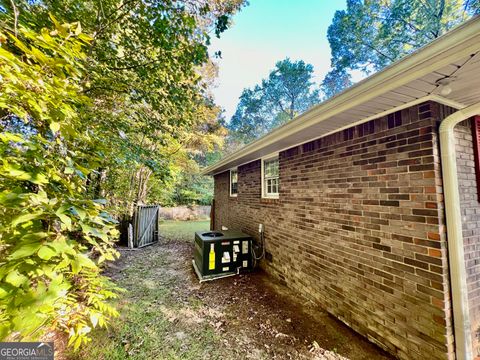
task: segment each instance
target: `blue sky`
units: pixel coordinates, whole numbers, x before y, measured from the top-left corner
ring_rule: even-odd
[[[222,34],[220,39],[213,39],[210,48],[211,53],[220,50],[223,58],[216,61],[219,67],[219,77],[217,81],[217,86],[213,91],[216,103],[225,109],[227,121],[232,116],[243,88],[253,86],[268,76],[269,72],[273,69],[276,61],[289,57],[293,60],[302,60],[313,65],[315,70],[315,79],[318,84],[330,68],[330,50],[327,38],[327,31],[336,10],[344,9],[346,5],[346,0],[249,0],[250,4],[242,9],[233,19],[234,23],[232,27]]]

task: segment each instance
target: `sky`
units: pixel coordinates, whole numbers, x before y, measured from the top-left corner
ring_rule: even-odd
[[[219,67],[219,75],[213,93],[217,104],[225,109],[225,116],[228,122],[235,111],[239,96],[244,88],[254,86],[266,78],[277,62],[288,57],[292,60],[302,60],[313,65],[315,72],[315,81],[319,84],[330,68],[330,49],[327,37],[327,30],[332,20],[335,11],[345,9],[346,5],[346,0],[249,0],[249,4],[234,16],[232,26],[222,34],[220,39],[214,38],[209,49],[211,54],[220,50],[223,58],[215,60]]]

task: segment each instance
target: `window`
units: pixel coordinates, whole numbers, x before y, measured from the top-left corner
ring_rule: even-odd
[[[238,171],[237,169],[233,169],[231,170],[230,171],[230,196],[237,196],[238,192]]]
[[[279,192],[279,164],[278,157],[274,157],[276,158],[271,158],[262,160],[262,193],[263,197],[270,198],[278,198]]]

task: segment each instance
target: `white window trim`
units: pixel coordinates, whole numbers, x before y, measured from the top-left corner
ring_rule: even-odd
[[[279,159],[279,153],[275,153],[261,158],[261,197],[265,199],[278,199],[279,197],[279,193],[273,194],[268,194],[266,193],[264,177],[264,162],[269,160],[278,159]],[[279,180],[280,178],[280,171],[279,173]],[[279,183],[279,188],[280,186],[280,181]]]
[[[229,196],[232,197],[237,197],[238,195],[238,168],[233,168],[229,170]],[[232,171],[236,171],[237,173],[237,192],[236,194],[232,194]]]

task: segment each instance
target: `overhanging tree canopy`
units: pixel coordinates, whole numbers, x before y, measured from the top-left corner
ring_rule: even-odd
[[[96,172],[91,174],[89,191],[94,195],[109,196],[118,214],[131,212],[134,204],[149,201],[149,195],[159,194],[161,190],[151,188],[175,181],[178,173],[192,158],[192,154],[208,151],[221,142],[225,132],[217,121],[219,110],[213,102],[208,90],[210,72],[203,69],[210,63],[207,51],[210,36],[219,34],[227,28],[230,16],[242,6],[243,0],[194,1],[122,0],[100,1],[50,0],[34,1],[17,0],[0,2],[5,11],[1,17],[3,24],[12,28],[13,3],[18,11],[20,22],[27,22],[37,30],[49,23],[49,13],[60,19],[71,22],[81,19],[83,30],[94,38],[87,51],[87,75],[84,81],[84,94],[92,100],[92,106],[82,115],[94,120],[102,134],[102,142],[109,150]],[[150,197],[153,202],[160,198]]]
[[[379,70],[437,38],[476,13],[480,13],[480,2],[476,0],[424,0],[420,1],[400,0],[389,0],[385,1],[371,0],[347,0],[347,10],[336,11],[331,24],[328,29],[328,39],[330,44],[332,56],[331,61],[332,70],[325,78],[323,85],[324,93],[329,97],[349,86],[349,75],[352,70],[358,70],[366,74]]]

